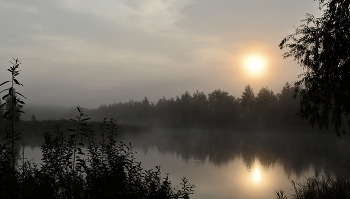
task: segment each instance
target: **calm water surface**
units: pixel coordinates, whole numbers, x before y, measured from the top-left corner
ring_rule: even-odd
[[[221,199],[240,199],[245,198],[250,199],[257,198],[275,198],[274,193],[275,190],[284,189],[286,192],[290,193],[292,187],[290,181],[298,179],[302,180],[304,177],[314,175],[314,168],[311,167],[302,173],[302,178],[293,175],[287,176],[280,164],[268,167],[263,167],[258,159],[255,160],[251,168],[247,168],[242,158],[238,157],[229,161],[227,164],[219,166],[212,164],[208,159],[202,160],[191,159],[185,160],[181,157],[175,154],[165,153],[161,153],[158,149],[152,148],[145,153],[144,151],[139,152],[136,156],[138,160],[142,162],[145,168],[151,168],[155,165],[161,165],[162,171],[170,172],[170,178],[174,184],[180,184],[179,180],[182,176],[186,176],[195,186],[195,194],[190,198],[197,199],[210,199],[214,198]]]
[[[294,134],[290,136],[279,133],[267,133],[255,132],[250,134],[214,131],[182,130],[184,129],[167,130],[167,136],[164,136],[164,130],[160,129],[145,133],[132,133],[120,136],[123,141],[132,143],[136,152],[135,156],[137,161],[142,162],[142,166],[146,169],[153,169],[157,166],[161,166],[163,174],[168,173],[174,187],[180,187],[181,178],[185,176],[196,187],[191,199],[254,199],[275,198],[275,190],[283,189],[289,195],[293,194],[291,180],[303,182],[306,177],[314,176],[316,171],[322,175],[338,176],[344,172],[344,165],[346,157],[349,152],[347,141],[338,139],[333,135],[325,135],[314,137],[307,134]],[[40,163],[41,153],[39,145],[25,146],[26,157]]]

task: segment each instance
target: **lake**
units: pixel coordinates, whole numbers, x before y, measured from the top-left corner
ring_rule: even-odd
[[[222,199],[253,199],[276,198],[275,191],[282,189],[289,195],[293,194],[291,180],[299,182],[305,181],[306,177],[314,176],[315,174],[327,176],[340,176],[348,173],[344,166],[350,150],[346,137],[339,139],[332,133],[310,133],[302,131],[293,132],[271,131],[250,131],[187,129],[168,129],[154,128],[146,131],[124,132],[118,135],[123,142],[131,142],[134,150],[138,153],[135,154],[136,161],[142,162],[142,166],[146,169],[155,169],[155,166],[161,166],[162,174],[168,173],[174,187],[180,187],[181,178],[185,176],[191,184],[195,185],[194,193],[190,199],[207,199],[211,198]],[[25,149],[25,156],[29,159],[33,158],[35,162],[40,163],[41,155],[38,139],[31,137],[27,142]]]

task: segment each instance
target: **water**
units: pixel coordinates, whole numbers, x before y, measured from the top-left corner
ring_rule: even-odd
[[[258,159],[255,160],[251,168],[247,168],[241,156],[230,160],[227,164],[220,166],[213,165],[208,159],[197,161],[199,160],[191,159],[185,160],[175,154],[167,153],[161,153],[157,148],[151,148],[146,153],[142,151],[137,154],[137,160],[141,161],[145,168],[151,168],[155,165],[162,165],[161,170],[170,173],[170,178],[175,184],[179,184],[179,180],[182,176],[186,176],[195,186],[195,194],[190,198],[197,199],[210,199],[214,198],[221,199],[240,199],[244,198],[249,199],[254,199],[275,198],[274,194],[275,190],[284,189],[287,193],[291,194],[291,185],[290,180],[297,180],[301,178],[294,175],[294,174],[289,177],[286,175],[283,169],[279,164],[269,167],[262,166]],[[310,176],[314,174],[314,169],[311,167],[303,173],[303,176]]]
[[[155,169],[155,166],[161,166],[162,173],[168,173],[174,187],[180,187],[181,178],[185,176],[195,187],[195,192],[191,199],[207,199],[211,198],[224,199],[235,199],[275,198],[275,191],[282,189],[289,195],[293,194],[291,180],[302,182],[308,177],[313,176],[317,173],[321,175],[337,176],[345,173],[344,164],[349,151],[349,147],[346,140],[339,140],[334,134],[317,134],[269,132],[237,132],[213,130],[179,129],[154,129],[147,132],[132,132],[124,133],[119,137],[125,142],[131,142],[136,152],[135,156],[137,161],[142,162],[142,166],[146,169]],[[41,153],[39,145],[25,146],[25,156],[40,164]]]

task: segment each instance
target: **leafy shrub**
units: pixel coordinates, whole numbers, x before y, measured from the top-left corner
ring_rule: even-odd
[[[79,114],[75,119],[71,119],[74,124],[73,128],[64,130],[58,125],[53,133],[44,132],[44,143],[41,148],[43,154],[42,159],[43,163],[39,166],[23,158],[19,159],[19,151],[17,141],[21,140],[20,134],[16,130],[17,122],[21,119],[14,112],[19,112],[24,103],[15,94],[23,95],[14,91],[14,84],[21,85],[16,78],[19,73],[18,69],[20,63],[17,58],[9,70],[12,74],[12,79],[1,84],[12,83],[10,87],[0,92],[9,91],[3,98],[12,97],[11,104],[4,114],[6,120],[4,141],[0,147],[0,198],[24,198],[28,199],[53,198],[65,199],[69,198],[104,199],[114,198],[133,199],[157,199],[188,198],[193,192],[194,186],[190,184],[186,178],[182,178],[181,190],[174,189],[167,175],[162,176],[159,166],[154,170],[146,170],[142,168],[140,162],[135,161],[134,154],[130,143],[127,145],[116,140],[117,122],[113,119],[104,119],[97,134],[88,122],[90,118],[84,115],[81,108],[77,107]]]

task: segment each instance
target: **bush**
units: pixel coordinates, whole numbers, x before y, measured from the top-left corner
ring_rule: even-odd
[[[12,79],[1,84],[12,83],[10,87],[2,91],[9,91],[3,98],[10,97],[11,101],[3,116],[6,121],[4,143],[0,143],[0,198],[26,198],[45,199],[49,198],[100,199],[116,198],[131,199],[157,199],[188,198],[193,192],[194,186],[190,184],[186,178],[182,178],[182,188],[178,190],[172,188],[168,175],[162,176],[159,167],[154,170],[145,170],[141,167],[141,163],[135,161],[134,154],[130,143],[127,145],[121,142],[117,142],[116,135],[117,125],[115,120],[104,119],[97,134],[88,122],[90,118],[84,115],[81,108],[77,107],[79,114],[73,121],[74,127],[65,131],[58,125],[53,133],[44,132],[44,143],[41,147],[43,155],[42,159],[43,163],[40,167],[34,163],[26,160],[25,157],[19,159],[19,152],[18,141],[22,139],[16,127],[20,119],[15,113],[24,111],[18,110],[25,104],[15,94],[25,97],[14,90],[14,84],[21,85],[16,78],[20,62],[16,58],[9,70],[12,74]]]

